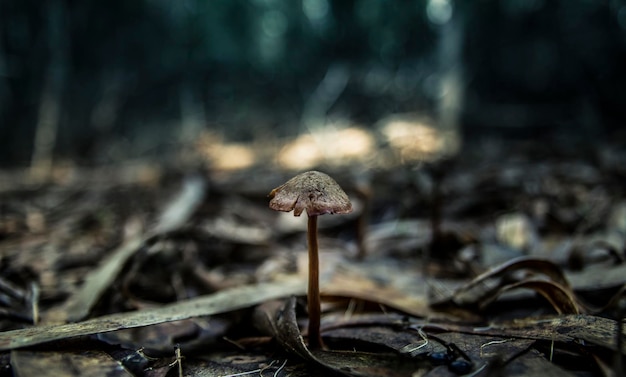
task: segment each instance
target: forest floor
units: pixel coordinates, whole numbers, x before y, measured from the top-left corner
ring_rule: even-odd
[[[626,151],[610,145],[566,152],[543,146],[520,145],[515,148],[483,148],[449,160],[384,169],[319,168],[335,178],[349,195],[355,211],[345,215],[324,215],[319,218],[323,349],[308,348],[306,299],[307,263],[306,217],[269,210],[268,193],[295,174],[258,168],[225,173],[203,168],[190,172],[146,164],[132,168],[75,169],[46,184],[30,184],[22,172],[2,172],[0,191],[0,376],[304,376],[327,375],[370,376],[438,376],[461,375],[494,376],[623,376],[622,362],[626,351],[619,319],[624,316],[626,276]]]

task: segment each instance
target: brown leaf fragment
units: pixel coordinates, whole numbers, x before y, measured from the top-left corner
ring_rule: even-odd
[[[316,361],[315,358],[307,348],[298,326],[295,313],[296,301],[295,297],[290,297],[286,302],[278,301],[273,301],[260,306],[255,313],[255,324],[260,328],[276,339],[287,351],[304,359]]]
[[[121,345],[129,349],[137,349],[141,348],[150,353],[155,354],[164,354],[169,352],[178,345],[188,352],[200,348],[205,348],[224,336],[229,325],[229,322],[219,317],[211,317],[210,320],[202,320],[202,318],[196,318],[170,322],[100,334],[98,338],[112,345]]]
[[[213,294],[182,301],[156,308],[109,315],[96,318],[81,322],[61,325],[41,326],[10,331],[0,332],[0,350],[10,350],[67,338],[103,333],[123,329],[133,328],[203,316],[207,316],[227,312],[252,306],[270,300],[297,294],[304,294],[305,289],[304,284],[299,278],[272,283],[262,283],[223,290]]]
[[[586,346],[593,345],[607,349],[613,352],[617,350],[616,336],[617,324],[615,320],[584,314],[575,315],[561,315],[553,317],[518,319],[514,321],[491,325],[486,327],[469,329],[458,328],[458,331],[469,331],[475,334],[480,334],[504,337],[511,337],[570,343]],[[622,353],[626,355],[626,345],[622,345]]]
[[[307,377],[314,375],[321,375],[325,372],[322,367],[316,368],[312,368],[310,364],[296,359],[286,359],[282,356],[261,354],[256,354],[249,352],[238,352],[237,354],[229,353],[214,353],[203,356],[202,359],[190,359],[185,361],[185,376],[194,377],[235,376],[274,376]]]
[[[537,352],[533,347],[536,343],[536,339],[526,339],[515,337],[506,338],[484,334],[472,334],[462,328],[457,332],[443,332],[446,326],[435,326],[425,323],[416,323],[409,326],[405,325],[402,331],[398,330],[397,318],[389,321],[385,327],[384,316],[372,322],[370,317],[365,315],[363,319],[356,316],[342,327],[325,331],[326,338],[332,340],[331,344],[344,343],[360,344],[367,342],[390,348],[413,358],[430,361],[430,355],[437,354],[444,354],[448,348],[454,345],[464,353],[473,364],[473,372],[483,371],[481,375],[543,375],[539,373],[524,374],[524,367],[534,371],[541,366],[548,367],[548,375],[562,376],[569,374],[558,366],[554,364],[546,366],[546,357]],[[455,376],[448,365],[438,366],[433,362],[424,369],[429,370],[427,376]],[[551,340],[545,340],[544,344],[550,345]],[[533,354],[529,359],[526,354]],[[458,354],[457,360],[462,361]],[[561,342],[558,348],[563,347]]]
[[[286,212],[294,211],[294,216],[300,216],[302,212],[306,209],[308,216],[315,216],[327,214],[343,214],[352,212],[352,205],[347,195],[341,188],[336,181],[326,174],[316,171],[309,171],[300,174],[294,177],[282,185],[275,188],[268,195],[271,199],[269,205],[271,209]]]
[[[31,351],[15,351],[11,352],[11,365],[15,376],[19,377],[34,376],[42,377],[51,376],[72,376],[76,377],[83,376],[126,376],[130,377],[131,375],[121,364],[102,351],[89,350],[81,351],[62,350],[64,351],[47,351],[43,352]]]
[[[186,222],[201,203],[203,198],[206,184],[201,177],[190,177],[185,181],[181,191],[166,207],[161,214],[160,218],[154,229],[145,235],[133,234],[121,245],[110,252],[100,265],[88,274],[82,287],[69,298],[61,313],[53,313],[52,317],[57,321],[62,320],[72,322],[79,321],[87,317],[104,292],[115,280],[129,258],[134,254],[154,236],[178,229]]]
[[[486,376],[491,372],[495,375],[508,376],[518,376],[522,377],[533,376],[560,377],[572,377],[577,374],[565,370],[549,360],[542,354],[536,350],[533,349],[517,357],[504,365],[498,370],[493,368],[494,364],[488,365]]]
[[[74,293],[58,311],[54,310],[47,314],[56,321],[67,321],[72,322],[79,321],[87,317],[94,306],[108,287],[114,282],[126,262],[145,242],[139,235],[132,237],[110,253],[102,262],[99,266],[94,269],[88,274],[81,288]]]
[[[301,334],[297,323],[295,310],[296,304],[295,297],[290,297],[282,307],[275,303],[271,307],[265,307],[260,313],[256,313],[256,318],[263,317],[265,322],[263,328],[271,330],[274,337],[287,351],[309,361],[323,366],[343,375],[369,377],[393,377],[410,376],[421,367],[418,361],[400,357],[396,354],[380,352],[375,353],[356,351],[340,351],[322,350],[310,351],[307,347]]]
[[[426,296],[415,292],[402,289],[403,287],[394,286],[394,281],[390,281],[389,284],[382,284],[372,279],[347,269],[341,269],[341,273],[336,273],[331,280],[322,286],[322,295],[327,296],[337,296],[355,298],[379,303],[415,316],[422,316],[426,317],[435,315],[428,305],[428,300]]]

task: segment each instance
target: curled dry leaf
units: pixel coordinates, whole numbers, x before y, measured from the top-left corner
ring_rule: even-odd
[[[581,308],[573,294],[570,290],[554,282],[542,280],[528,279],[523,281],[503,286],[499,289],[493,295],[482,300],[480,304],[482,308],[484,308],[503,294],[517,289],[529,289],[538,293],[548,301],[558,314],[580,314]]]
[[[434,303],[433,306],[440,309],[445,308],[461,308],[468,309],[483,308],[492,302],[504,292],[520,288],[528,288],[533,290],[545,297],[559,313],[575,314],[580,312],[579,306],[575,298],[571,288],[560,267],[550,261],[534,258],[517,258],[495,267],[478,276],[471,281],[454,291],[451,296]],[[517,272],[524,272],[523,277],[517,281],[512,282],[506,278]]]

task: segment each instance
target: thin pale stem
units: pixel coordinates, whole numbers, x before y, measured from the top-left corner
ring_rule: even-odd
[[[308,216],[308,233],[307,231],[308,240],[309,272],[308,287],[308,308],[309,320],[308,329],[309,347],[313,349],[322,347],[322,342],[320,332],[321,306],[319,283],[319,262],[318,249],[317,226],[317,216]]]

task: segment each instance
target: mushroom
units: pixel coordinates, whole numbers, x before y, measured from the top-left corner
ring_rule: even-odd
[[[282,185],[272,190],[269,194],[270,200],[269,207],[274,210],[288,212],[293,210],[295,216],[300,216],[305,209],[308,217],[307,239],[308,243],[309,271],[308,286],[308,306],[309,322],[308,327],[309,347],[318,348],[322,346],[322,342],[320,334],[320,323],[321,309],[319,285],[319,266],[317,228],[317,216],[327,214],[342,214],[352,212],[352,205],[347,195],[336,182],[327,174],[316,171],[308,171],[294,177]]]

